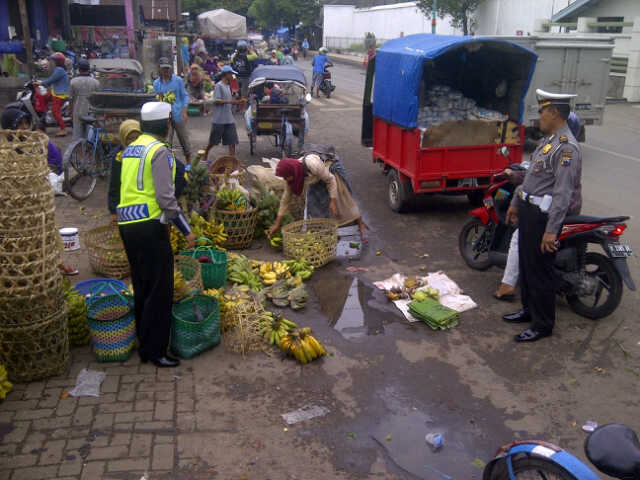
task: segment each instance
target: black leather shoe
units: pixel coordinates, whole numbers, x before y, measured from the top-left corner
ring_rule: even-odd
[[[167,368],[176,367],[180,365],[180,361],[176,359],[170,358],[166,356],[164,356],[153,360],[151,360],[154,365],[159,368]]]
[[[515,313],[504,315],[502,317],[505,322],[514,323],[526,323],[532,321],[529,314],[527,310],[522,310]]]
[[[176,357],[172,355],[168,354],[166,354],[165,357],[166,358],[170,360],[179,362],[179,359]]]
[[[138,355],[140,359],[143,364],[148,362],[149,361],[148,357],[139,351],[138,350]]]
[[[520,334],[515,336],[514,338],[516,342],[534,342],[543,338],[547,337],[551,335],[551,333],[544,332],[528,329]]]

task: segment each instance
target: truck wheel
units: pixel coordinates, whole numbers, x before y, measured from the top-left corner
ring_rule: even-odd
[[[483,205],[484,191],[479,190],[475,190],[467,193],[467,197],[470,204],[474,207],[478,207]]]
[[[388,199],[390,208],[397,213],[402,213],[406,212],[414,196],[411,184],[410,182],[401,182],[398,173],[395,169],[391,169],[388,173]]]

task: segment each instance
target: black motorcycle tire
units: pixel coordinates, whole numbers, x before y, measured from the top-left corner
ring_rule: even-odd
[[[570,307],[576,314],[593,320],[597,320],[606,317],[615,311],[619,305],[621,301],[623,290],[623,282],[621,276],[609,258],[602,254],[595,252],[587,252],[585,258],[585,266],[594,265],[598,268],[607,279],[610,286],[609,295],[607,299],[602,305],[595,307],[586,305],[578,295],[567,295],[567,301]]]
[[[531,474],[537,474],[536,478],[543,478],[551,480],[578,480],[576,477],[563,468],[551,461],[543,458],[530,456],[518,455],[511,458],[514,476],[516,480],[533,478]],[[494,467],[488,480],[510,480],[510,475],[506,466],[506,461],[501,468]]]
[[[331,86],[326,84],[327,83],[323,83],[323,87],[322,89],[326,97],[326,98],[330,98],[332,90],[331,91]]]
[[[488,247],[486,252],[482,251],[483,255],[486,253],[486,258],[481,259],[475,258],[475,253],[472,249],[469,240],[469,235],[475,232],[482,235],[486,229],[490,228],[489,225],[484,225],[480,219],[476,217],[473,217],[466,222],[459,235],[459,250],[461,255],[467,264],[467,265],[476,270],[484,271],[491,267],[491,262],[488,256]]]

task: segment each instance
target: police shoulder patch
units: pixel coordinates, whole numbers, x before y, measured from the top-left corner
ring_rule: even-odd
[[[562,143],[568,143],[568,137],[566,136],[560,136],[559,138],[559,142]]]
[[[172,168],[173,168],[174,160],[173,156],[170,152],[168,155],[168,159],[169,167]]]
[[[571,162],[573,153],[573,149],[563,149],[561,153],[561,165],[564,166],[569,166]]]

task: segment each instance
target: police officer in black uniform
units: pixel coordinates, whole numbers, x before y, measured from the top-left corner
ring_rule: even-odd
[[[575,95],[550,93],[537,89],[539,107],[539,128],[545,134],[531,158],[531,164],[522,185],[518,188],[507,213],[507,221],[519,224],[519,256],[521,271],[521,287],[522,311],[502,317],[505,321],[513,323],[531,323],[531,327],[515,337],[516,342],[532,342],[551,335],[555,321],[555,307],[556,295],[553,279],[553,265],[559,234],[576,186],[580,184],[581,166],[581,154],[578,144],[567,123],[570,112],[570,102]]]

